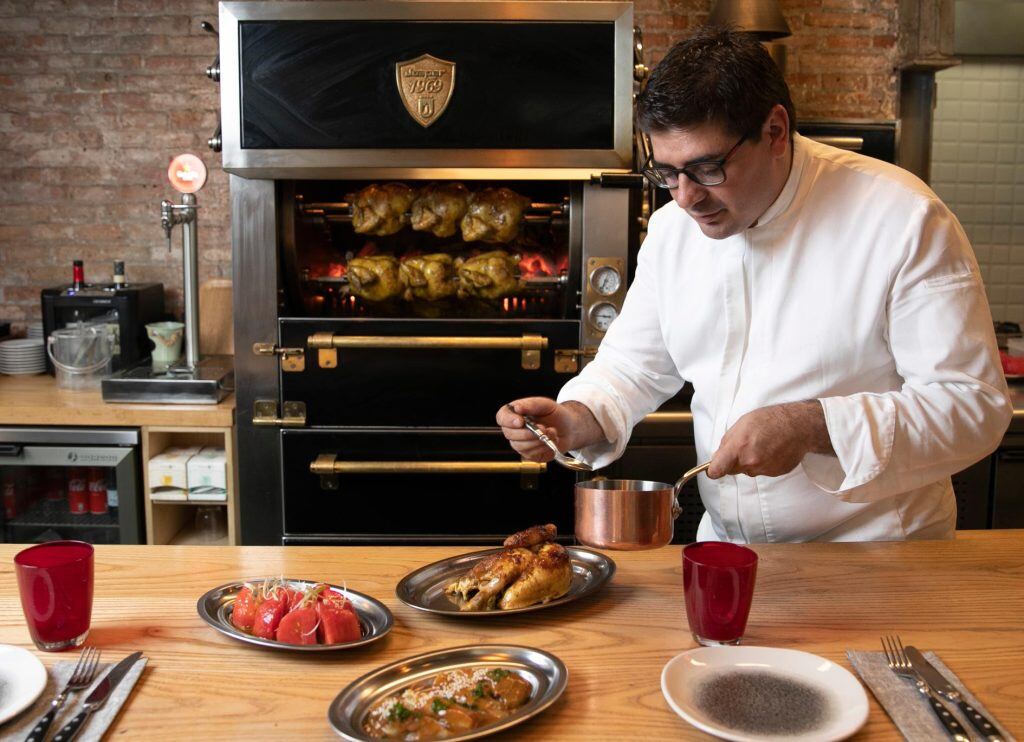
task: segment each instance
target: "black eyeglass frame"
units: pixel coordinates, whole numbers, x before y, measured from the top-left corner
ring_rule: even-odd
[[[678,179],[680,174],[684,175],[692,181],[702,186],[709,187],[720,185],[725,182],[727,177],[724,166],[744,142],[748,139],[749,135],[745,134],[736,143],[722,158],[703,160],[689,163],[681,168],[663,167],[652,167],[653,154],[649,155],[648,159],[641,171],[644,176],[656,187],[668,190],[673,190],[679,187]],[[689,170],[693,167],[715,165],[722,178],[713,182],[705,182]],[[663,172],[675,174],[677,183],[672,186],[659,174]]]

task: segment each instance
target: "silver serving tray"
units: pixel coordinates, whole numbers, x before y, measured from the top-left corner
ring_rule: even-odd
[[[396,587],[396,595],[404,603],[414,608],[438,615],[472,618],[517,614],[550,608],[574,601],[595,592],[611,579],[616,569],[614,561],[600,553],[576,546],[568,546],[573,575],[569,591],[558,599],[521,608],[505,610],[497,609],[485,611],[462,611],[444,595],[444,587],[469,570],[479,561],[503,549],[493,549],[470,553],[442,560],[417,569],[403,578]]]
[[[362,646],[375,641],[389,633],[393,625],[393,615],[386,606],[374,598],[352,590],[329,584],[331,590],[345,595],[352,604],[357,614],[363,635],[359,640],[332,644],[295,645],[257,637],[236,628],[231,622],[231,612],[235,598],[247,582],[260,583],[264,578],[251,580],[228,583],[208,591],[197,601],[197,610],[201,618],[213,628],[232,638],[252,644],[276,649],[305,652],[331,651]],[[314,581],[280,578],[285,582],[304,588],[320,584]]]
[[[328,720],[334,730],[344,739],[359,742],[377,739],[363,732],[363,722],[371,707],[378,701],[409,686],[418,684],[441,672],[458,668],[503,667],[511,669],[529,682],[533,689],[529,701],[500,722],[445,739],[450,740],[469,740],[499,732],[521,723],[543,711],[558,699],[566,687],[569,673],[562,661],[550,653],[534,648],[511,645],[472,645],[422,654],[387,665],[360,677],[344,689],[331,703],[328,713]]]

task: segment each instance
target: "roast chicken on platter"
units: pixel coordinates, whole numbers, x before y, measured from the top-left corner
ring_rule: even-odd
[[[458,285],[452,256],[446,253],[438,253],[402,258],[400,265],[400,275],[405,287],[404,298],[408,301],[419,300],[433,302],[450,298],[456,294]]]
[[[572,579],[571,561],[568,552],[553,540],[557,534],[555,525],[547,524],[516,533],[505,540],[503,550],[480,561],[467,573],[446,586],[445,595],[463,611],[506,610],[526,607],[538,603],[545,603],[563,596],[569,591]]]
[[[460,259],[455,262],[459,279],[458,294],[460,298],[471,297],[488,300],[496,300],[519,292],[523,288],[518,258],[502,250],[495,250],[464,259]]]
[[[460,183],[434,183],[421,188],[411,206],[411,225],[414,230],[431,232],[438,237],[449,237],[455,234],[463,217],[466,213],[470,196],[468,189]]]
[[[417,192],[403,183],[388,183],[382,185],[372,184],[347,197],[351,204],[353,230],[358,233],[385,236],[395,234],[409,223],[409,211]]]
[[[495,243],[508,243],[517,236],[525,213],[531,204],[530,199],[524,197],[507,188],[487,188],[473,193],[470,198],[468,208],[461,222],[462,235],[465,242],[480,241]]]
[[[349,290],[352,294],[367,301],[378,302],[396,298],[402,295],[406,288],[401,276],[399,260],[389,254],[379,254],[361,257],[354,257],[349,260],[347,274]]]

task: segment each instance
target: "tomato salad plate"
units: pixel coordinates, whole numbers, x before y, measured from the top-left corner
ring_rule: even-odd
[[[210,590],[198,600],[197,609],[200,617],[213,628],[230,637],[251,644],[278,649],[309,652],[338,650],[366,645],[386,635],[393,627],[393,616],[389,609],[376,599],[345,587],[305,580],[282,578],[265,578],[229,583]]]

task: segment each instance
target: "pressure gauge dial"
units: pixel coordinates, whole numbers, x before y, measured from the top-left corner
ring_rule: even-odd
[[[621,287],[622,279],[621,275],[618,270],[611,266],[605,265],[597,268],[590,274],[590,281],[595,291],[604,296],[611,296],[617,293]]]
[[[618,309],[612,304],[608,302],[598,302],[592,306],[589,312],[589,319],[592,326],[600,332],[606,332],[618,315]]]

